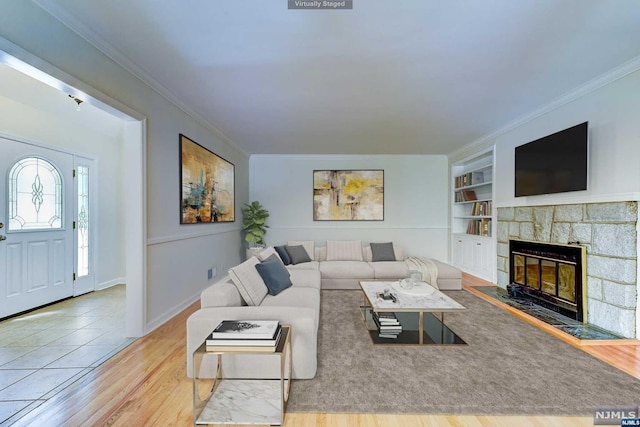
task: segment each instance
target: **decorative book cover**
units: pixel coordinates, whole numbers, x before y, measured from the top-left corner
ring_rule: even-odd
[[[271,353],[275,353],[276,349],[276,346],[228,346],[212,345],[214,346],[206,345],[206,352],[250,352]]]
[[[269,340],[274,339],[275,335],[278,331],[279,321],[275,320],[224,320],[213,331],[209,338],[212,339],[265,339]]]
[[[276,333],[272,339],[231,339],[211,338],[207,339],[205,343],[207,347],[226,348],[226,351],[235,351],[234,349],[241,347],[253,347],[265,349],[273,349],[275,352],[275,348],[278,344],[281,334],[282,328],[278,326]],[[245,348],[241,351],[247,351]],[[272,350],[265,350],[270,351]]]

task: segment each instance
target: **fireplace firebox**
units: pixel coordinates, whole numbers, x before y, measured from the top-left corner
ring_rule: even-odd
[[[519,293],[532,300],[536,303],[573,319],[587,323],[586,294],[586,247],[577,245],[564,245],[516,240],[509,240],[509,272],[511,287],[517,287]]]

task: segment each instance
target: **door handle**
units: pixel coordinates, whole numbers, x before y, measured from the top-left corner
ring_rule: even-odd
[[[3,235],[0,235],[0,241],[3,241],[7,239],[7,237]]]

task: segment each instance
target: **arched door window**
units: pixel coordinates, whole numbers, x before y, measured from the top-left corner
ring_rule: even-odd
[[[8,195],[9,199],[9,230],[26,230],[59,229],[63,228],[63,188],[61,175],[57,168],[50,162],[40,157],[27,157],[16,162],[10,170],[8,179],[9,185]]]

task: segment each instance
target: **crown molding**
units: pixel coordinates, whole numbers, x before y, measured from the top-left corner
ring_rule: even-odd
[[[420,157],[427,158],[442,157],[447,158],[447,154],[252,154],[250,158],[277,159],[285,158],[290,159],[313,160],[332,160],[336,161],[343,160],[358,160],[367,159],[374,160],[400,158],[404,158],[408,157],[415,158]]]
[[[515,120],[498,130],[486,136],[480,138],[449,154],[449,160],[456,160],[467,156],[494,144],[496,139],[506,133],[555,110],[599,89],[639,70],[640,70],[640,56],[639,56],[597,77],[559,97],[543,107]]]
[[[181,101],[176,95],[161,84],[143,69],[99,35],[99,34],[59,6],[42,0],[31,0],[38,6],[68,28],[137,78],[153,90],[173,104],[201,125],[216,135],[220,140],[245,157],[249,158],[250,154],[241,148],[214,125],[201,115]]]

